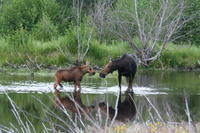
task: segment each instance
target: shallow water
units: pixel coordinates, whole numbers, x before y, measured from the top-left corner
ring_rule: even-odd
[[[194,95],[200,95],[200,72],[165,72],[156,71],[152,72],[139,72],[136,76],[134,83],[134,90],[135,94],[140,95],[147,95],[156,94],[154,95],[163,94],[181,94],[185,91],[187,94]],[[44,76],[35,75],[37,76],[29,75],[11,75],[3,73],[0,73],[0,92],[7,91],[22,92],[20,93],[27,92],[52,92],[54,88],[52,88],[54,81],[52,76],[42,75]],[[110,75],[107,78],[103,79],[96,77],[95,78],[91,77],[86,77],[81,84],[82,86],[82,93],[102,94],[109,93],[117,93],[119,91],[117,77]],[[68,92],[73,92],[73,84],[69,83],[64,83],[64,87],[63,91]],[[126,84],[125,80],[122,84],[122,91],[126,91]]]
[[[138,112],[136,116],[135,120],[140,121],[156,119],[159,120],[161,119],[168,122],[187,121],[187,116],[185,112],[186,106],[186,98],[187,100],[192,120],[195,122],[200,122],[200,72],[179,72],[175,71],[171,72],[150,71],[146,72],[138,72],[134,81],[134,92],[136,96],[134,97]],[[18,75],[12,74],[0,73],[0,118],[0,125],[10,126],[10,122],[17,126],[17,122],[11,111],[11,106],[7,96],[6,97],[5,92],[7,92],[9,97],[14,101],[19,108],[31,114],[40,118],[45,117],[44,112],[44,108],[38,100],[39,99],[43,102],[50,108],[54,110],[52,90],[53,82],[53,76],[45,75]],[[82,83],[82,99],[84,104],[88,105],[93,104],[93,105],[103,101],[108,101],[109,105],[114,107],[119,89],[117,85],[118,85],[117,76],[111,75],[104,79],[97,78],[99,76],[93,77],[86,76]],[[64,83],[64,88],[62,91],[66,93],[73,92],[73,84],[69,83]],[[41,125],[38,119],[34,117],[30,118],[36,127],[41,128]],[[123,79],[122,91],[126,91],[126,83]],[[155,118],[150,118],[153,116]]]

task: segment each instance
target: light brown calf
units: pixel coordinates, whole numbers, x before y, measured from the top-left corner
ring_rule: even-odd
[[[94,69],[90,66],[88,65],[90,64],[84,64],[86,65],[72,67],[68,69],[61,69],[56,72],[55,76],[55,80],[54,89],[56,89],[59,84],[62,88],[63,87],[61,83],[61,81],[70,82],[74,82],[74,86],[75,90],[73,91],[76,91],[77,87],[81,90],[80,82],[82,81],[83,76],[87,73],[91,74],[89,75],[94,75],[95,73]]]

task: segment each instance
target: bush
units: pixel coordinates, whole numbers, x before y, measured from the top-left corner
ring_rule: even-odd
[[[90,37],[90,36],[92,32],[92,37],[94,37],[94,32],[91,31],[93,30],[87,23],[87,19],[84,20],[86,20],[85,23],[83,23],[78,26],[72,26],[67,29],[65,34],[66,42],[65,41],[66,46],[70,52],[74,54],[78,54],[78,49],[80,53],[83,54],[83,52],[85,52],[88,46],[87,47],[88,40]]]
[[[184,13],[184,19],[188,19],[191,20],[185,23],[185,24],[180,30],[176,35],[175,33],[175,37],[180,36],[182,37],[177,39],[176,38],[175,43],[181,43],[185,44],[186,43],[192,45],[190,44],[194,44],[200,46],[200,28],[200,4],[199,0],[195,0],[191,1],[190,0],[186,0],[186,7],[187,7]]]
[[[33,38],[37,40],[48,41],[54,38],[57,38],[58,36],[58,34],[57,27],[53,24],[48,16],[44,14],[41,20],[38,22],[33,30],[32,35],[33,33]]]
[[[170,44],[166,50],[161,57],[160,60],[165,68],[185,68],[183,69],[191,68],[195,67],[195,66],[200,58],[200,48],[196,46],[184,45],[178,45]],[[151,67],[161,68],[161,65],[159,61],[155,61],[152,65],[151,63]]]
[[[24,30],[31,31],[32,29],[38,22],[42,17],[42,14],[46,14],[51,17],[51,19],[56,21],[57,16],[59,12],[59,7],[54,0],[13,0],[9,2],[8,2],[5,4],[3,6],[2,12],[0,16],[0,26],[1,24],[0,31],[1,32],[0,34],[11,34],[16,30],[18,30],[22,26]]]
[[[87,55],[87,60],[91,61],[100,66],[102,66],[106,64],[108,62],[109,58],[110,57],[114,59],[116,59],[122,56],[123,54],[128,53],[132,53],[132,52],[129,45],[127,43],[117,42],[113,43],[115,44],[108,44],[110,45],[105,44],[101,44],[99,41],[95,40],[94,39],[91,43],[91,46]]]
[[[15,31],[13,35],[8,35],[7,38],[9,45],[12,45],[12,47],[17,48],[22,47],[20,46],[24,47],[27,46],[29,39],[29,35],[27,31],[21,27],[20,29],[19,27],[19,29]]]

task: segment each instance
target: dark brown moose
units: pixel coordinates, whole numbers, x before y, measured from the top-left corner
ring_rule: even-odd
[[[125,99],[122,103],[121,98],[121,93],[120,91],[119,100],[117,106],[117,112],[116,111],[112,106],[111,108],[111,106],[107,108],[107,104],[106,106],[105,102],[101,103],[99,103],[99,107],[102,112],[103,112],[106,116],[108,111],[108,117],[112,120],[114,117],[116,112],[117,114],[116,116],[116,120],[123,122],[127,122],[133,120],[136,114],[136,109],[133,99],[134,101],[133,96],[133,92],[127,92],[126,95]]]
[[[81,98],[80,91],[77,91],[73,93],[73,97],[74,99],[71,98],[67,96],[63,97],[60,96],[60,92],[59,90],[55,90],[54,95],[55,93],[55,105],[60,108],[62,109],[64,108],[69,110],[74,113],[83,114],[88,114],[92,111],[93,111],[95,107],[93,106],[87,106],[83,104]]]
[[[75,92],[78,86],[79,90],[81,90],[80,82],[82,81],[83,76],[87,73],[91,74],[89,75],[94,75],[95,73],[94,69],[89,65],[89,63],[84,64],[86,65],[72,67],[68,69],[61,69],[56,72],[55,76],[55,80],[54,89],[56,89],[59,84],[62,88],[63,87],[61,83],[61,81],[70,82],[74,82],[74,88],[75,88],[74,90]]]
[[[113,73],[112,72],[117,70],[118,72],[118,79],[120,91],[121,91],[121,84],[122,76],[125,76],[127,80],[128,84],[128,88],[127,89],[128,91],[133,90],[132,86],[133,82],[133,80],[135,76],[137,69],[137,65],[135,61],[133,56],[129,54],[124,54],[121,58],[113,61],[110,60],[108,64],[106,65],[105,66],[102,71],[101,71],[99,76],[103,78],[105,78],[109,73]]]

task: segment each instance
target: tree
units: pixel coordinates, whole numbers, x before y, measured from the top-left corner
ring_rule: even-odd
[[[93,19],[96,26],[100,31],[105,30],[109,30],[113,35],[118,37],[121,40],[126,41],[130,45],[133,50],[133,53],[138,61],[144,66],[148,66],[150,62],[157,60],[162,54],[164,50],[168,43],[174,39],[172,35],[176,33],[188,20],[183,18],[183,12],[185,8],[184,0],[176,0],[178,1],[170,0],[157,0],[159,1],[151,0],[126,0],[122,1],[118,1],[114,7],[110,6],[112,7],[105,6],[108,1],[101,2],[96,6],[96,10]]]
[[[85,1],[81,0],[77,0],[79,1],[73,1],[74,9],[76,10],[74,10],[76,15],[75,20],[76,18],[76,23],[74,29],[75,27],[75,37],[77,40],[77,44],[74,45],[77,45],[77,65],[80,65],[83,61],[85,57],[88,52],[90,47],[90,43],[92,36],[93,32],[93,28],[89,27],[89,25],[87,25],[91,22],[87,22],[87,18],[86,17],[84,18],[85,17],[81,14],[83,11],[83,4],[84,6],[83,2]],[[85,18],[85,23],[81,23],[83,18],[84,20]]]

